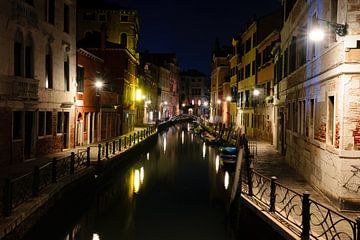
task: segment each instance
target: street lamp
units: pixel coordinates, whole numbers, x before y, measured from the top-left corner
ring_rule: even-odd
[[[327,25],[333,32],[342,37],[346,35],[347,33],[347,25],[345,24],[341,24],[328,21],[323,19],[317,18],[316,20],[318,21],[325,22]],[[313,41],[321,41],[324,39],[325,35],[324,31],[318,27],[316,27],[310,31],[309,35],[309,39]]]
[[[102,140],[101,139],[101,123],[102,125],[101,121],[102,115],[101,117],[102,109],[100,95],[100,90],[101,90],[103,86],[103,82],[99,79],[97,79],[95,83],[96,91],[96,95],[98,98],[98,107],[99,111],[98,122],[99,124],[97,128],[98,130],[97,137],[98,135],[98,141]]]

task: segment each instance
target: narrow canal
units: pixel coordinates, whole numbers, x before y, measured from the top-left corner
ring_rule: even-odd
[[[216,156],[217,152],[214,148],[204,145],[200,138],[194,135],[190,129],[190,124],[182,124],[172,128],[158,135],[157,144],[139,153],[138,157],[125,167],[117,170],[115,174],[108,179],[106,184],[89,196],[82,195],[74,200],[69,196],[67,200],[62,200],[28,235],[25,239],[82,240],[88,240],[137,239],[141,240],[154,239],[205,239],[210,240],[235,239],[231,233],[227,218],[228,199],[230,187],[228,184],[229,178],[219,165],[219,160]]]

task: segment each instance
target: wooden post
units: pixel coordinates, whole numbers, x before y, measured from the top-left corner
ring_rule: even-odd
[[[91,163],[90,158],[90,147],[87,147],[87,157],[86,166],[89,167],[90,167]]]
[[[303,193],[302,206],[302,227],[301,240],[309,240],[310,238],[310,203],[309,199],[310,193],[306,191],[306,192]]]
[[[75,168],[75,153],[73,152],[71,152],[70,167],[70,174],[74,174]]]
[[[110,143],[106,142],[106,159],[110,158],[109,157],[109,144]]]
[[[116,143],[114,139],[113,144],[113,150],[112,148],[113,152],[111,153],[115,154]]]
[[[101,145],[99,142],[98,149],[98,163],[100,163],[101,157]]]
[[[277,177],[273,176],[271,178],[271,184],[270,201],[270,208],[269,210],[270,212],[274,212],[275,210],[276,194],[276,183]]]

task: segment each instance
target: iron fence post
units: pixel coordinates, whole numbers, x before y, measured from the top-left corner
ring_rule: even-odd
[[[8,217],[11,215],[12,207],[12,187],[11,180],[10,178],[6,178],[5,181],[4,191],[3,202],[3,212],[6,217]]]
[[[70,174],[74,174],[75,168],[75,153],[73,152],[71,152],[70,167]]]
[[[109,156],[109,144],[110,143],[106,142],[106,157],[108,160]]]
[[[136,140],[136,133],[134,133],[133,139],[133,143],[135,146]]]
[[[33,176],[32,191],[32,196],[34,197],[39,195],[40,176],[40,170],[39,166],[34,166],[33,172]]]
[[[131,146],[132,142],[132,137],[130,133],[129,138],[129,148]]]
[[[252,180],[253,170],[251,166],[248,166],[247,176],[248,184],[248,195],[251,196],[253,195],[253,184]]]
[[[356,240],[360,240],[360,217],[357,217],[356,220]]]
[[[115,154],[116,143],[114,139],[113,144],[113,154]]]
[[[121,138],[119,138],[119,152],[121,152]]]
[[[303,193],[302,206],[302,227],[301,240],[309,240],[310,238],[310,203],[309,196],[310,198],[310,193],[306,191],[306,192]]]
[[[275,210],[276,194],[276,182],[277,178],[276,176],[272,176],[271,179],[271,183],[270,200],[270,207],[269,211],[272,212],[276,211]]]
[[[89,167],[90,167],[91,163],[90,158],[90,147],[87,147],[87,157],[86,166]]]
[[[52,161],[52,183],[56,183],[57,181],[57,160],[55,156]]]
[[[101,144],[98,144],[98,164],[100,162],[101,158]]]
[[[138,144],[140,142],[140,138],[139,131],[137,132]]]
[[[125,135],[124,140],[124,148],[126,149],[127,148],[126,143],[127,145],[127,139]]]

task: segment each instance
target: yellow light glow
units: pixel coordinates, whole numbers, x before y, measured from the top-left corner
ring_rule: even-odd
[[[134,193],[138,193],[140,189],[140,173],[138,169],[135,169],[134,174]]]
[[[219,155],[217,155],[216,158],[215,163],[216,173],[218,173],[220,161],[219,160]]]
[[[144,169],[145,168],[141,167],[140,172],[140,183],[142,184],[144,181]]]
[[[147,153],[147,160],[150,160],[150,155],[151,154]]]
[[[226,101],[230,102],[232,99],[232,97],[231,96],[227,96],[226,99]]]
[[[135,96],[137,101],[140,101],[142,98],[142,94],[141,89],[136,89]]]
[[[255,97],[256,96],[259,96],[260,92],[258,89],[254,89],[253,93]]]
[[[217,100],[217,104],[221,104],[221,100]]]
[[[225,172],[224,181],[224,186],[227,191],[229,184],[229,175],[227,171]]]
[[[164,138],[164,154],[166,152],[167,142],[166,138]]]
[[[182,144],[184,144],[184,131],[182,131],[181,136]]]

